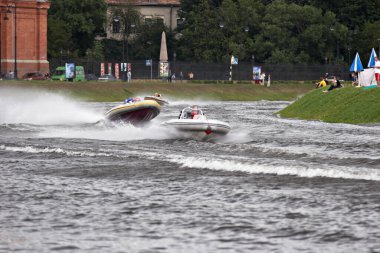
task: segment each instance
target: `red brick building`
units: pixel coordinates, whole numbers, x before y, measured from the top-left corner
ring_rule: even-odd
[[[14,72],[14,76],[20,78],[27,72],[34,72],[38,71],[44,73],[49,73],[49,63],[47,59],[47,12],[50,6],[50,2],[46,0],[0,0],[0,29],[1,33],[0,40],[0,44],[1,74],[8,76],[9,72]]]

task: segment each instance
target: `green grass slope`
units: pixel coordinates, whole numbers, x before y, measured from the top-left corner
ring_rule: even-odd
[[[203,83],[199,81],[195,83],[185,82],[181,83],[177,81],[176,83],[171,83],[155,81],[135,81],[131,83],[120,82],[101,82],[93,81],[72,83],[55,81],[0,81],[0,87],[5,86],[23,88],[48,90],[52,92],[62,93],[85,101],[107,102],[116,101],[122,101],[128,97],[154,94],[155,93],[161,93],[165,98],[172,99],[198,99],[224,101],[255,101],[260,100],[281,101],[290,101],[295,99],[300,95],[304,94],[312,89],[312,85],[298,82],[274,82],[270,87],[266,87],[248,82],[244,83],[227,84],[223,83]]]
[[[363,90],[362,88],[348,87],[334,90],[324,94],[321,89],[314,90],[308,93],[284,109],[279,112],[280,117],[295,118],[310,120],[320,120],[325,122],[338,123],[349,123],[353,124],[370,123],[380,123],[380,88],[375,88],[367,90]]]

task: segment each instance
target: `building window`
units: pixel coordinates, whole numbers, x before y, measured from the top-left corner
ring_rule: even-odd
[[[162,24],[164,24],[164,18],[162,17],[157,17],[156,21],[157,19],[157,23]]]
[[[112,32],[115,33],[120,33],[120,21],[118,19],[114,19],[112,23]]]
[[[144,18],[144,22],[147,24],[154,24],[152,23],[164,24],[164,17],[160,16],[156,17],[158,16],[151,17],[153,16],[145,16]]]
[[[145,16],[144,19],[145,23],[148,24],[152,24],[152,16]]]
[[[177,27],[181,27],[184,22],[184,19],[182,18],[177,18]]]

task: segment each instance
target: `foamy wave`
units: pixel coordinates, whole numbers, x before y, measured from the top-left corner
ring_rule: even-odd
[[[203,159],[192,157],[185,158],[173,155],[169,161],[181,164],[182,167],[197,168],[213,170],[217,170],[235,172],[242,172],[256,174],[290,175],[309,178],[318,177],[339,178],[363,180],[371,180],[380,181],[380,171],[377,171],[364,168],[359,168],[353,169],[340,167],[320,168],[312,168],[304,166],[278,166],[255,163],[246,163],[231,161],[212,159]]]
[[[0,150],[15,152],[19,152],[37,154],[41,153],[60,154],[68,156],[76,156],[83,157],[87,156],[91,157],[102,156],[108,157],[113,155],[106,153],[96,153],[85,151],[70,151],[64,150],[60,148],[47,148],[49,147],[41,148],[29,146],[21,147],[10,146],[0,145]]]
[[[353,151],[327,152],[325,146],[319,145],[308,145],[304,144],[303,146],[295,146],[279,147],[271,146],[271,144],[266,144],[262,145],[254,145],[258,148],[263,152],[269,152],[289,154],[300,155],[306,155],[309,157],[313,158],[336,159],[358,159],[379,160],[380,156],[375,151],[372,153],[369,152],[365,153],[361,153]],[[249,146],[245,148],[251,148]]]
[[[102,113],[94,112],[82,106],[78,103],[62,95],[51,93],[45,91],[39,90],[12,88],[0,88],[0,123],[24,123],[40,125],[51,125],[62,124],[69,125],[81,123],[91,123],[101,120],[103,117]]]
[[[28,146],[21,147],[13,146],[0,145],[0,150],[14,152],[20,152],[32,154],[59,154],[64,156],[75,157],[113,157],[121,159],[124,159],[130,155],[135,156],[140,158],[137,159],[160,159],[161,155],[155,152],[153,152],[143,149],[139,149],[133,150],[133,149],[113,151],[107,150],[102,149],[91,152],[92,151],[77,151],[65,150],[61,148],[38,147]]]
[[[152,125],[143,128],[135,127],[129,124],[120,124],[113,127],[97,128],[76,129],[72,128],[60,128],[48,129],[40,133],[39,132],[39,137],[46,138],[65,138],[88,139],[104,140],[113,141],[129,141],[149,139],[154,139],[158,140],[165,139],[169,138],[168,130],[160,126]]]

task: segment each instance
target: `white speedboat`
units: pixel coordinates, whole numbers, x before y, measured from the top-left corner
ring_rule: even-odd
[[[190,138],[200,140],[205,140],[216,139],[229,133],[231,129],[230,125],[228,123],[217,120],[207,119],[202,110],[196,106],[184,108],[180,113],[178,119],[173,119],[165,122],[161,125],[174,129],[181,136],[186,138]]]

